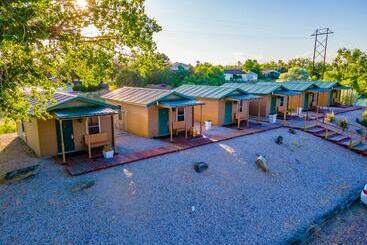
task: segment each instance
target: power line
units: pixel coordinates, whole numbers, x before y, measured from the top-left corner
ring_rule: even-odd
[[[329,28],[319,28],[321,29],[316,29],[315,33],[312,34],[311,37],[315,37],[314,47],[313,58],[313,63],[312,74],[315,74],[315,62],[317,58],[321,58],[323,61],[323,63],[321,77],[322,79],[324,74],[325,69],[326,57],[327,50],[328,40],[329,35],[335,33]]]

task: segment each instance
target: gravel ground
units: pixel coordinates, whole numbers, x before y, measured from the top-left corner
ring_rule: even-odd
[[[10,171],[19,168],[21,168],[36,164],[40,164],[44,161],[36,157],[32,150],[19,138],[18,138],[16,132],[11,134],[0,134],[0,177]]]
[[[342,119],[347,118],[347,120],[353,124],[359,125],[356,123],[356,119],[359,118],[361,119],[362,114],[364,110],[357,110],[355,111],[354,111],[338,114],[335,115],[335,118],[338,120]]]
[[[338,244],[351,244],[358,245],[367,244],[366,222],[367,212],[367,207],[360,203],[359,203],[344,212],[343,212],[336,216],[332,219],[323,227],[321,231],[316,234],[308,241],[303,244],[315,245]]]
[[[232,243],[263,244],[282,243],[296,236],[314,220],[332,209],[345,200],[351,192],[364,185],[367,178],[367,159],[340,147],[313,136],[298,131],[296,135],[289,134],[287,129],[282,128],[191,149],[114,168],[99,172],[77,177],[68,177],[62,167],[51,162],[44,165],[39,175],[18,184],[0,187],[0,244],[68,243],[157,244],[204,244]],[[268,161],[270,173],[263,173],[256,166],[254,162],[257,153],[264,154]],[[74,193],[69,190],[77,183],[86,180],[95,180],[96,184],[89,189]],[[209,165],[208,170],[199,174],[193,171],[192,163],[196,161],[206,161]],[[276,145],[273,140],[279,135],[284,135],[284,145]]]
[[[123,154],[134,152],[142,151],[169,145],[170,143],[162,141],[163,140],[155,139],[145,138],[129,134],[118,134],[115,139],[116,149],[118,153]]]

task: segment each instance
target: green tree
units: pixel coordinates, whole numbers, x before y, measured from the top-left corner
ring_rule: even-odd
[[[358,93],[362,94],[367,95],[367,53],[357,49],[350,50],[350,49],[343,48],[338,50],[337,56],[332,63],[331,66],[325,74],[324,76],[324,80],[334,80],[342,82],[343,84],[352,86]]]
[[[254,60],[250,59],[247,59],[244,63],[242,67],[243,70],[246,71],[250,71],[255,73],[259,75],[261,74],[261,69],[260,64],[256,61],[258,60],[252,59]]]
[[[194,68],[194,72],[191,76],[186,76],[183,82],[183,83],[188,84],[209,85],[218,86],[224,83],[225,79],[224,78],[224,72],[222,68],[218,66],[214,66],[208,63],[202,63],[204,64],[199,64]]]
[[[286,81],[306,80],[307,80],[311,79],[309,74],[305,68],[295,67],[288,69],[288,72],[280,74],[279,80]]]
[[[77,7],[74,0],[2,0],[0,6],[0,112],[3,116],[17,120],[27,117],[30,106],[28,98],[30,95],[39,102],[33,111],[38,118],[47,116],[45,110],[52,97],[56,87],[67,81],[78,79],[82,81],[83,86],[93,88],[103,80],[109,82],[112,78],[113,62],[124,62],[128,60],[135,64],[141,73],[145,74],[161,65],[160,61],[156,62],[157,56],[155,52],[156,47],[153,38],[153,34],[161,29],[154,19],[149,18],[146,14],[143,0],[88,0],[88,5],[84,8]],[[91,30],[96,29],[91,35],[86,33],[86,30]]]

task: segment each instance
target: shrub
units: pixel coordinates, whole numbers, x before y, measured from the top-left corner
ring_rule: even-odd
[[[325,118],[327,122],[334,122],[335,120],[335,115],[333,111],[330,113],[326,113]]]
[[[16,132],[16,123],[14,121],[10,120],[0,120],[0,134],[3,134]]]
[[[339,120],[338,125],[340,127],[344,130],[348,128],[348,122],[346,118],[343,118],[345,119]]]

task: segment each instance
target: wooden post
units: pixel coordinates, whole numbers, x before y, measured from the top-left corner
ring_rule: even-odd
[[[258,99],[258,113],[257,122],[261,121],[260,120],[260,107],[261,103],[260,105],[260,99]]]
[[[202,135],[202,117],[203,119],[202,112],[202,105],[200,105],[200,135]]]
[[[169,112],[170,114],[169,118],[169,122],[170,138],[170,142],[173,142],[173,119],[172,108],[169,108]]]
[[[240,100],[237,102],[237,117],[238,125],[237,125],[239,129],[240,127],[240,122],[241,124],[240,117],[240,104],[238,104],[243,102]]]
[[[89,131],[88,122],[89,118],[87,116],[86,121],[86,132],[88,140],[88,145],[87,143],[88,147],[88,154],[89,158],[93,157],[91,155],[91,148],[89,136]]]
[[[305,131],[307,127],[306,122],[306,115],[304,118],[304,129]]]
[[[350,137],[349,148],[352,148],[353,146],[353,131],[350,132]]]
[[[114,116],[112,113],[111,118],[111,126],[112,140],[112,144],[114,151],[115,149],[115,137],[114,122]]]
[[[287,112],[288,111],[284,110],[284,115],[283,126],[286,127],[286,116]]]
[[[62,158],[62,163],[66,163],[65,149],[64,140],[63,133],[63,129],[62,120],[59,120],[60,134],[61,142]]]
[[[318,114],[319,108],[317,105],[316,110],[316,126],[318,126]]]
[[[187,120],[186,113],[187,115],[186,111],[186,107],[184,107],[184,116],[185,130],[185,138],[186,140],[188,136],[187,131],[187,122],[186,124]]]
[[[328,137],[328,125],[326,122],[325,127],[325,139],[329,138]]]

